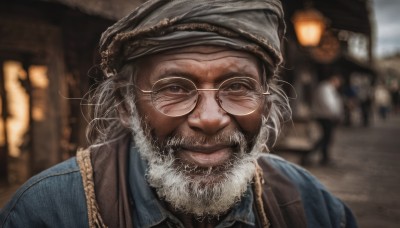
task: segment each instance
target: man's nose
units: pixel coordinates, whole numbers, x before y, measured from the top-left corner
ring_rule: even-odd
[[[205,134],[212,135],[218,132],[227,126],[230,122],[231,118],[219,105],[215,97],[215,93],[210,91],[204,91],[199,94],[198,102],[194,110],[189,114],[188,119],[189,126],[196,129],[201,131]]]

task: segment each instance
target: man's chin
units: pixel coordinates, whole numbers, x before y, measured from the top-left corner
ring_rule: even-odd
[[[198,181],[202,183],[214,183],[222,181],[227,177],[227,173],[230,172],[233,167],[233,162],[229,160],[221,164],[215,166],[205,167],[179,160],[175,166],[176,171],[181,173],[183,174],[191,180],[198,182]]]
[[[200,188],[202,187],[206,188],[205,187],[215,186],[217,184],[227,181],[226,175],[224,173],[218,174],[212,173],[214,174],[207,175],[195,174],[189,173],[191,174],[187,174],[188,179],[193,183],[196,183]]]
[[[254,173],[255,167],[253,162],[247,161],[235,165],[214,167],[208,169],[183,166],[187,168],[183,171],[176,167],[170,167],[163,170],[166,172],[160,172],[158,168],[153,170],[150,166],[149,175],[149,181],[150,185],[156,188],[159,196],[178,210],[183,212],[192,214],[198,217],[217,216],[226,212],[241,198],[252,178]]]

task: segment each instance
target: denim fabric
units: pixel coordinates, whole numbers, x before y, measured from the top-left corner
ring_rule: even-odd
[[[88,227],[86,202],[79,170],[76,160],[72,158],[33,177],[20,188],[11,200],[0,212],[0,227],[5,228],[15,227],[19,228],[34,227]],[[276,156],[266,155],[260,159],[265,159],[295,184],[300,191],[305,209],[308,227],[314,228],[345,227],[357,227],[354,217],[349,209],[339,200],[333,196],[311,175],[307,171]],[[143,177],[137,180],[141,187],[134,191],[134,200],[135,210],[134,219],[136,227],[159,225],[166,221],[179,221],[163,207],[144,181],[143,174],[136,177]],[[254,216],[250,206],[252,201],[251,190],[246,196],[235,208],[219,227],[231,227],[233,221],[241,221],[233,225],[245,227],[252,227]],[[139,165],[142,173],[146,166],[134,152],[131,157],[130,169],[135,173]]]
[[[86,203],[81,176],[75,158],[71,158],[33,177],[24,184],[16,193],[11,200],[0,212],[0,227],[8,228],[11,227],[25,228],[30,227],[55,227],[59,228],[66,227],[78,227],[83,228],[88,226]]]
[[[341,201],[335,197],[313,176],[306,170],[299,166],[290,163],[275,155],[269,155],[262,158],[263,159],[268,159],[269,163],[292,181],[297,187],[301,195],[307,219],[307,226],[314,228],[322,227],[326,228],[347,227],[352,228],[357,226],[355,219],[350,209]]]

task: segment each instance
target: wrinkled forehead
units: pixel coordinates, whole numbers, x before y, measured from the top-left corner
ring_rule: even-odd
[[[262,62],[258,57],[251,53],[245,51],[241,51],[225,47],[215,46],[193,46],[180,49],[175,49],[142,57],[138,65],[141,66],[141,73],[145,75],[150,75],[155,72],[168,75],[168,72],[181,72],[181,73],[194,71],[197,72],[221,72],[221,74],[236,76],[242,73],[244,75],[251,75],[255,78],[262,81],[261,76],[264,72]]]

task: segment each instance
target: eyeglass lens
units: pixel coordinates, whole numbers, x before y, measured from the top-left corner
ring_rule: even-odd
[[[153,85],[152,94],[152,101],[155,108],[165,115],[173,117],[181,116],[189,113],[195,108],[198,99],[199,93],[194,83],[188,79],[177,77],[170,77],[158,81]],[[252,78],[244,77],[236,77],[224,81],[219,87],[216,97],[221,108],[233,115],[246,115],[251,113],[259,107],[262,97],[262,90],[258,82]]]

